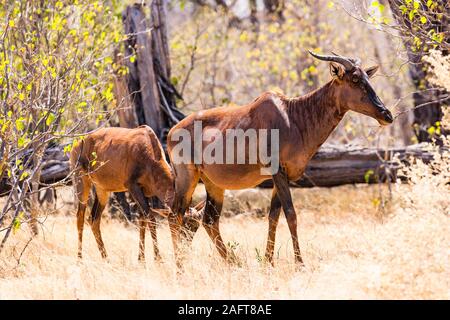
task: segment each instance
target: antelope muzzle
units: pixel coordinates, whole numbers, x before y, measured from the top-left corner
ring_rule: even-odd
[[[368,86],[368,95],[371,102],[375,107],[377,111],[378,115],[377,118],[378,122],[382,125],[386,125],[391,124],[394,120],[392,113],[389,111],[381,100],[370,86]]]

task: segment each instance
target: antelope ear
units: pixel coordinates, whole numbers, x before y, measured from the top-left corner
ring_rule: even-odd
[[[330,64],[330,72],[333,77],[338,77],[336,78],[342,79],[345,73],[345,71],[344,67],[340,64],[332,62]]]
[[[370,67],[366,69],[365,70],[365,71],[369,78],[370,78],[376,73],[379,68],[379,66],[377,65]]]

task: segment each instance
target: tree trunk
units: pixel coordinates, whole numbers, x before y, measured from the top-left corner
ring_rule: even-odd
[[[160,108],[163,116],[161,125],[163,129],[163,133],[159,137],[164,146],[166,141],[166,136],[171,127],[185,117],[176,107],[176,98],[182,98],[170,81],[171,77],[171,70],[169,50],[167,35],[166,8],[163,0],[153,0],[151,4],[152,39],[152,53],[154,68],[154,72],[156,76],[157,87],[160,99]]]
[[[115,80],[115,93],[118,104],[118,111],[119,123],[121,127],[133,128],[145,124],[151,127],[165,148],[167,134],[170,128],[185,116],[176,108],[176,97],[181,98],[181,96],[170,82],[171,70],[167,34],[166,13],[164,1],[160,0],[154,0],[150,2],[151,20],[148,24],[141,4],[135,4],[127,7],[122,14],[125,32],[128,36],[125,45],[125,64],[128,68],[128,74],[124,76],[118,75]],[[129,219],[133,218],[127,205],[125,193],[115,193],[111,201],[116,201]],[[121,62],[120,53],[116,53],[116,63]]]
[[[277,20],[282,21],[284,20],[283,12],[285,7],[285,1],[283,0],[264,0],[263,2],[266,11],[270,17],[275,17]]]
[[[154,69],[151,41],[151,32],[141,4],[134,4],[126,8],[122,15],[124,23],[125,33],[129,36],[125,44],[126,62],[129,72],[128,82],[129,90],[132,94],[132,99],[136,107],[139,124],[147,124],[153,129],[159,138],[161,135],[163,119],[160,110],[160,100],[157,80]]]
[[[119,122],[119,127],[130,128],[136,128],[139,124],[134,103],[133,104],[132,96],[129,91],[126,75],[116,74],[114,80],[114,93],[117,100],[117,111]],[[115,53],[115,63],[119,66],[123,66],[123,55],[116,50]]]
[[[255,33],[258,33],[259,31],[259,21],[257,16],[258,12],[257,7],[257,1],[255,0],[249,0],[248,3],[249,1],[250,14],[249,19],[252,25],[252,28]]]
[[[165,5],[162,0],[153,0],[151,6],[152,37],[153,52],[154,56],[154,60],[158,60],[161,74],[163,76],[167,79],[170,77],[171,71],[170,59],[169,52],[167,34],[166,13],[166,9]]]
[[[171,73],[170,59],[167,35],[166,12],[163,0],[153,0],[151,4],[151,22],[147,23],[143,11],[142,5],[136,4],[127,7],[123,14],[123,20],[125,31],[128,36],[125,46],[125,62],[129,71],[127,75],[128,90],[131,94],[131,100],[134,105],[138,125],[147,124],[154,130],[161,142],[165,145],[166,136],[170,128],[185,117],[176,107],[176,98],[182,98],[170,81]],[[124,98],[119,95],[126,93],[126,90],[118,90],[116,99],[120,101]]]

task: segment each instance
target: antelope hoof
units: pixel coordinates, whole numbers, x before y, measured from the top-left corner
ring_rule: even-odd
[[[34,238],[35,237],[39,234],[39,230],[37,226],[38,225],[33,225],[31,229],[31,234]]]
[[[264,260],[264,262],[266,265],[270,265],[271,267],[275,267],[273,258],[269,257],[266,256]]]
[[[306,267],[302,259],[300,258],[301,259],[296,259],[295,264],[295,268],[297,271],[301,271],[302,270]]]

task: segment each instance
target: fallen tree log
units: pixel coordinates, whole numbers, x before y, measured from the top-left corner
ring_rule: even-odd
[[[290,183],[294,187],[329,187],[348,184],[367,183],[373,183],[382,182],[388,180],[393,181],[398,178],[404,180],[404,176],[398,175],[398,170],[400,163],[404,163],[409,164],[410,159],[420,159],[426,163],[433,159],[433,154],[426,149],[425,145],[421,144],[417,144],[402,148],[393,148],[385,150],[378,150],[374,148],[360,148],[348,146],[323,146],[311,160],[307,167],[304,177],[298,181]],[[41,182],[47,184],[58,182],[66,178],[70,172],[68,155],[63,152],[63,146],[53,146],[45,152],[45,159],[41,176]],[[9,190],[7,180],[5,177],[0,184],[0,194],[6,194]],[[273,183],[269,180],[260,185],[262,187],[271,187]]]
[[[40,181],[43,185],[53,184],[61,181],[67,178],[70,173],[70,169],[69,160],[68,154],[64,154],[64,145],[52,145],[44,151],[42,167]],[[11,186],[8,180],[7,173],[4,171],[3,176],[0,180],[0,197],[8,194],[11,189]],[[22,156],[24,160],[28,158],[31,153],[31,150],[25,152]]]
[[[323,146],[309,162],[303,177],[299,181],[291,182],[291,186],[302,187],[330,187],[348,184],[385,182],[388,178],[392,182],[399,178],[403,180],[406,178],[398,174],[398,169],[401,163],[409,164],[409,159],[420,159],[426,163],[432,160],[433,156],[431,152],[427,151],[424,144],[416,144],[401,148],[392,148],[384,150],[380,150],[375,148],[366,148],[347,146]],[[263,183],[260,187],[272,187],[272,181],[270,180]]]

